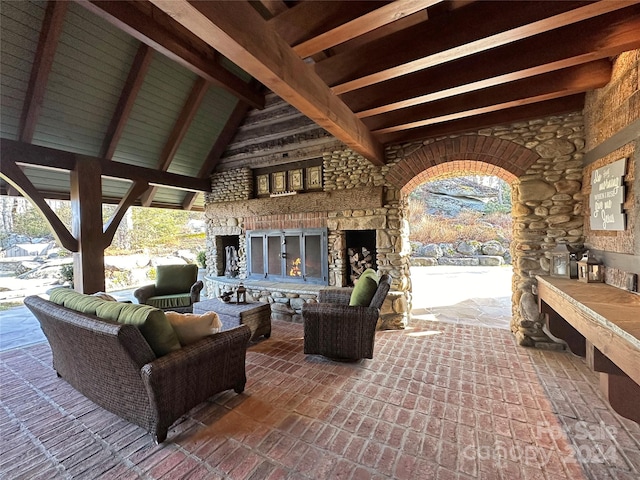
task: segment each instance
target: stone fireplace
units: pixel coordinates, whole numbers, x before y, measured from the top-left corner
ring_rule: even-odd
[[[391,329],[405,328],[410,308],[407,255],[402,253],[404,243],[408,246],[408,233],[401,230],[407,226],[400,218],[400,193],[380,180],[353,188],[319,191],[267,198],[252,198],[253,187],[247,186],[247,199],[225,198],[223,185],[236,186],[253,178],[249,171],[237,170],[216,174],[212,182],[220,187],[220,193],[211,194],[206,210],[207,224],[207,296],[212,297],[236,288],[241,282],[247,290],[248,300],[268,302],[272,305],[272,318],[297,322],[301,321],[300,312],[304,303],[316,302],[320,288],[352,286],[359,273],[349,264],[349,258],[359,257],[358,271],[370,266],[380,274],[389,273],[392,278],[392,288],[382,309],[380,328]],[[238,276],[226,275],[229,246],[237,249]],[[330,178],[325,172],[325,183]]]

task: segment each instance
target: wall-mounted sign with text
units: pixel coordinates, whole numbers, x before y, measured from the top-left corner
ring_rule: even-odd
[[[589,200],[591,214],[590,219],[590,228],[593,230],[604,230],[617,231],[625,229],[625,215],[622,208],[624,201],[624,189],[623,180],[626,168],[626,157],[593,171],[591,177],[591,192]]]

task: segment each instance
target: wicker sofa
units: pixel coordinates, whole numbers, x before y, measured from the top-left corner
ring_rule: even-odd
[[[54,367],[58,375],[93,402],[123,418],[146,429],[159,444],[166,439],[169,427],[179,418],[191,409],[216,393],[231,389],[241,394],[246,383],[245,360],[250,331],[248,327],[242,326],[207,337],[158,357],[137,326],[104,320],[94,315],[73,310],[36,296],[28,296],[23,302],[38,319],[51,347]],[[128,309],[152,307],[129,304]]]

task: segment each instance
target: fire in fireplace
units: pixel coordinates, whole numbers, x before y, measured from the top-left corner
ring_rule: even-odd
[[[306,282],[318,284],[327,284],[328,274],[328,262],[327,233],[326,229],[302,229],[300,230],[287,230],[247,231],[247,260],[249,278],[291,282]]]

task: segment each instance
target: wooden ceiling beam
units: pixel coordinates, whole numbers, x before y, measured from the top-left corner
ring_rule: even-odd
[[[640,48],[640,7],[635,6],[571,25],[543,34],[478,54],[350,92],[341,96],[345,103],[362,118],[445,98],[508,82],[573,66],[586,62],[617,55],[622,52]]]
[[[610,1],[602,0],[590,3],[569,1],[557,2],[476,2],[442,17],[436,18],[375,42],[370,43],[358,49],[331,57],[315,65],[316,72],[331,86],[334,93],[341,94],[379,82],[418,71],[491,49],[634,4],[640,0]],[[474,25],[474,28],[460,28],[453,30],[451,25]],[[487,19],[478,23],[477,18]],[[420,38],[421,42],[415,42],[414,38]],[[505,14],[505,9],[511,10]]]
[[[294,45],[294,50],[300,57],[305,58],[337,45],[348,41],[418,12],[439,3],[444,0],[398,0],[381,6],[380,2],[372,2],[377,8],[338,25],[315,36]],[[349,9],[353,11],[353,2],[344,2]],[[302,7],[316,2],[298,4]],[[324,12],[329,8],[325,5]],[[334,4],[343,2],[328,2]],[[319,20],[316,16],[313,20]]]
[[[412,128],[420,127],[509,108],[571,95],[603,87],[610,81],[612,68],[611,64],[607,59],[597,61],[488,88],[412,107],[396,110],[388,113],[367,118],[364,121],[374,134],[384,134]]]
[[[67,2],[48,1],[38,43],[33,62],[19,126],[19,139],[24,142],[31,143],[44,99],[48,78],[53,65],[56,48],[61,34],[68,5]]]
[[[56,214],[46,202],[44,196],[38,191],[12,157],[5,155],[3,150],[2,161],[0,164],[0,175],[4,179],[13,187],[17,190],[26,198],[30,199],[36,209],[40,212],[52,229],[55,238],[66,249],[73,252],[77,252],[79,248],[79,242],[71,233]]]
[[[202,78],[198,78],[195,82],[187,99],[162,150],[158,165],[157,170],[162,171],[167,171],[198,110],[210,85],[208,81]],[[154,196],[158,188],[154,186],[147,190],[142,199],[142,206],[150,206]]]
[[[284,41],[293,46],[313,39],[335,28],[369,13],[379,7],[389,4],[389,0],[379,2],[357,1],[342,2],[319,0],[317,1],[301,2],[281,13],[268,21],[271,27],[275,29]]]
[[[325,83],[295,54],[291,48],[247,2],[235,2],[232,9],[226,2],[194,2],[166,0],[150,0],[157,6],[235,63],[305,115],[373,163],[384,166],[384,154],[382,146],[362,123],[340,99],[333,95]]]
[[[134,6],[124,1],[99,1],[75,0],[81,5],[91,12],[142,42],[201,77],[212,83],[225,89],[238,98],[259,109],[264,108],[264,96],[253,89],[245,82],[218,63],[199,53],[193,44],[200,43],[198,38],[191,42],[189,38],[182,38],[172,31],[163,26]]]
[[[380,141],[385,144],[396,144],[422,140],[429,138],[476,131],[480,129],[497,125],[502,125],[550,116],[579,111],[583,110],[585,94],[582,93],[570,96],[507,109],[482,115],[475,116],[429,126],[378,135]]]
[[[151,62],[153,51],[148,45],[141,43],[135,56],[130,71],[126,80],[106,134],[103,143],[100,156],[110,160],[113,156],[123,132],[128,119],[142,85]]]
[[[211,188],[210,180],[185,176],[124,163],[106,159],[99,158],[103,176],[112,178],[143,182],[191,191],[209,192]],[[12,159],[15,163],[58,170],[74,170],[77,159],[88,158],[96,158],[56,149],[28,144],[0,137],[0,158]]]
[[[283,0],[259,0],[262,5],[269,13],[273,17],[278,15],[289,9],[286,4]]]

